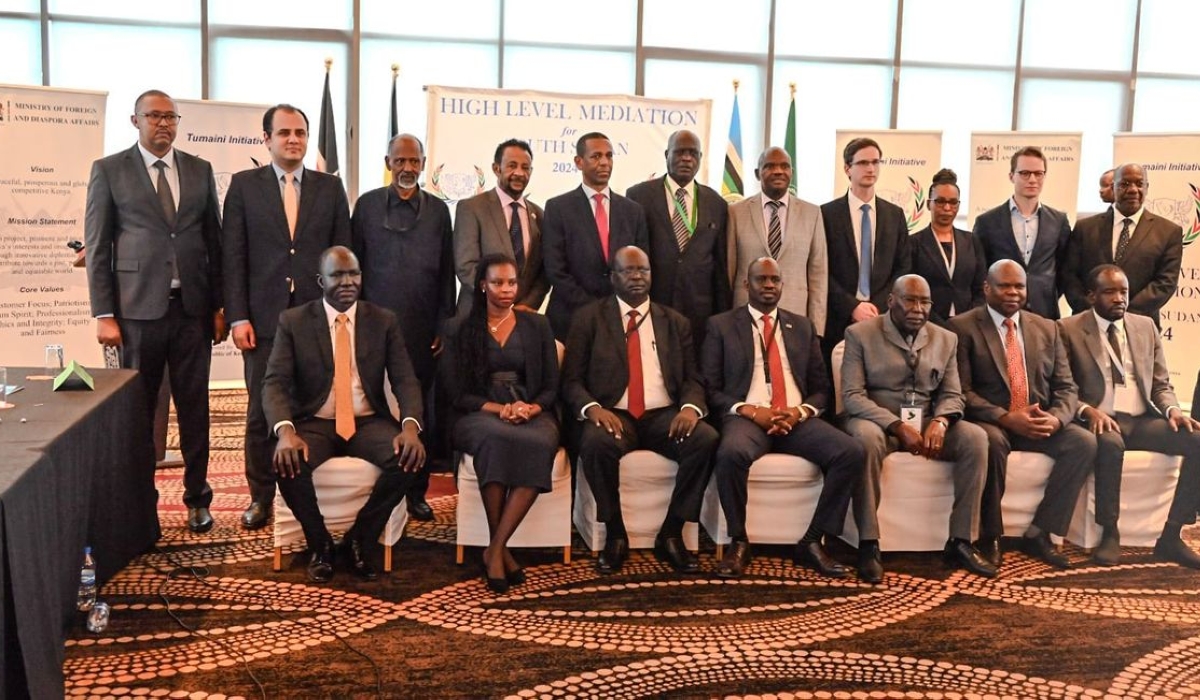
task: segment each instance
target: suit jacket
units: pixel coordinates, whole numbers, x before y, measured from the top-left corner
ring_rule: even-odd
[[[537,403],[545,413],[552,413],[556,408],[559,389],[559,368],[556,344],[548,320],[540,314],[516,310],[513,334],[519,338],[524,351],[524,384],[529,403]],[[451,325],[446,337],[445,351],[440,359],[439,375],[449,401],[455,411],[464,414],[481,410],[484,404],[492,400],[487,394],[487,387],[472,387],[458,370],[459,354],[462,350],[460,332],[464,319],[456,319]]]
[[[223,253],[225,280],[226,319],[231,323],[247,320],[252,323],[257,337],[273,338],[280,313],[289,307],[320,299],[322,295],[317,283],[320,253],[332,245],[351,246],[351,232],[348,203],[341,179],[306,168],[301,178],[301,193],[294,241],[289,234],[280,188],[272,166],[268,165],[236,173],[231,179],[224,205]]]
[[[569,331],[572,314],[590,301],[612,295],[613,290],[609,277],[609,260],[604,256],[591,204],[580,186],[547,201],[543,226],[543,252],[546,275],[554,289],[546,311],[557,338],[563,340]],[[609,255],[613,254],[622,247],[632,245],[648,251],[649,241],[645,216],[638,204],[610,190],[609,227]]]
[[[849,416],[869,420],[885,430],[900,419],[900,410],[911,387],[923,409],[925,422],[937,416],[962,417],[965,406],[959,376],[957,355],[958,339],[953,332],[928,323],[916,334],[911,351],[917,358],[916,367],[910,370],[908,344],[888,313],[851,325],[846,331],[841,388],[845,413]]]
[[[453,244],[455,269],[461,288],[458,299],[458,316],[463,317],[469,312],[477,264],[482,257],[493,254],[514,255],[506,214],[496,191],[492,189],[457,203],[453,232]],[[544,269],[542,246],[542,232],[543,210],[535,204],[526,200],[529,224],[529,244],[525,254],[525,265],[520,271],[517,303],[535,309],[539,309],[550,287]]]
[[[943,327],[949,318],[952,304],[957,314],[984,305],[983,286],[988,268],[981,243],[972,233],[954,228],[955,264],[953,274],[947,270],[942,247],[931,227],[925,227],[911,238],[912,266],[911,272],[922,276],[929,283],[933,302],[930,319]]]
[[[826,325],[825,342],[827,350],[843,339],[845,329],[850,323],[851,315],[858,304],[857,294],[859,270],[858,248],[856,244],[847,195],[821,205],[829,259],[829,319]],[[887,299],[894,281],[899,277],[910,272],[911,266],[910,242],[904,212],[901,208],[877,196],[876,224],[873,233],[873,253],[871,269],[870,300],[881,313],[886,313]]]
[[[298,421],[312,418],[328,398],[333,388],[334,358],[327,317],[322,300],[318,299],[284,311],[280,316],[262,390],[264,409],[269,430],[281,421]],[[393,313],[382,307],[360,300],[357,304],[354,332],[354,353],[358,372],[365,396],[371,408],[378,416],[393,417],[385,396],[385,370],[398,403],[401,420],[411,418],[422,424],[423,412],[420,384],[412,368],[398,321]]]
[[[702,374],[710,404],[718,415],[727,415],[735,403],[745,402],[753,379],[756,337],[753,318],[745,305],[715,316],[709,320],[701,357]],[[777,337],[782,340],[793,377],[800,391],[802,403],[822,411],[829,405],[829,378],[820,348],[819,337],[810,319],[778,308]]]
[[[1011,259],[1022,265],[1027,274],[1028,298],[1026,308],[1047,319],[1058,319],[1060,315],[1058,301],[1063,285],[1067,246],[1072,232],[1065,213],[1042,204],[1038,210],[1038,233],[1029,262],[1025,261],[1023,253],[1014,236],[1009,199],[1000,205],[982,214],[976,219],[973,231],[983,246],[987,266],[1001,259]]]
[[[808,317],[820,336],[826,332],[830,282],[826,232],[821,211],[817,206],[788,194],[786,226],[778,261],[783,278],[783,292],[777,306]],[[728,273],[732,283],[734,305],[748,304],[748,293],[745,286],[749,264],[760,257],[769,256],[768,235],[763,219],[763,195],[759,194],[730,205]]]
[[[657,178],[633,186],[625,193],[628,198],[641,206],[646,219],[649,241],[647,252],[650,260],[653,276],[650,294],[652,300],[675,309],[689,319],[694,335],[702,334],[708,317],[731,308],[730,282],[726,272],[726,234],[728,207],[724,199],[710,188],[695,182],[695,198],[696,228],[684,252],[680,254],[672,222],[673,207],[668,207],[664,178]]]
[[[998,423],[1000,417],[1007,413],[1011,398],[1005,349],[986,306],[955,316],[950,322],[950,328],[959,336],[958,351],[959,376],[966,403],[965,419],[976,422]],[[1019,320],[1024,342],[1026,373],[1030,403],[1036,403],[1066,425],[1075,418],[1078,396],[1058,324],[1022,309]]]
[[[1106,349],[1107,341],[1101,333],[1094,313],[1089,309],[1064,319],[1060,323],[1072,373],[1077,384],[1080,402],[1098,408],[1103,402],[1111,373],[1111,360]],[[1170,407],[1179,405],[1171,383],[1158,331],[1152,320],[1144,316],[1127,313],[1124,317],[1124,324],[1137,387],[1147,405],[1164,416]]]
[[[219,209],[212,167],[207,161],[175,149],[175,165],[179,179],[179,201],[174,225],[168,223],[137,144],[132,148],[93,162],[89,183],[85,215],[85,237],[89,292],[93,316],[106,315],[135,320],[155,320],[167,315],[172,275],[170,261],[173,254],[178,270],[183,308],[192,317],[208,316],[223,306],[221,239]]]
[[[1128,278],[1130,289],[1128,311],[1150,317],[1159,325],[1159,310],[1174,294],[1178,286],[1183,251],[1182,228],[1171,221],[1145,210],[1133,232],[1121,265]],[[1079,220],[1068,244],[1063,279],[1063,291],[1073,311],[1078,313],[1090,308],[1087,299],[1087,276],[1096,265],[1113,262],[1113,240],[1114,210],[1110,208],[1106,212]]]
[[[562,372],[562,394],[571,416],[577,417],[584,406],[596,402],[608,409],[618,402],[628,387],[629,377],[625,332],[615,294],[591,303],[576,313],[567,343]],[[680,314],[670,308],[651,302],[649,314],[655,332],[656,348],[667,391],[674,405],[692,404],[707,412],[703,387],[696,365],[689,322]]]

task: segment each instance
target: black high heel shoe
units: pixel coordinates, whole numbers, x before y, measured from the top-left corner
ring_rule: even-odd
[[[493,578],[488,575],[486,558],[481,557],[483,573],[483,577],[489,590],[498,594],[503,594],[508,592],[510,585],[510,581],[507,576],[504,578]]]
[[[527,579],[524,567],[506,573],[506,581],[511,586],[519,586],[525,584]]]

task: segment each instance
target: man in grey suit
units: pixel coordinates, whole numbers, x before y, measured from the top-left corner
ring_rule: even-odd
[[[134,147],[94,162],[88,187],[85,219],[86,261],[92,311],[97,320],[97,339],[104,346],[122,347],[121,366],[140,370],[152,423],[165,369],[177,404],[181,446],[185,465],[184,501],[188,508],[188,528],[203,533],[214,525],[209,509],[213,494],[206,480],[209,456],[209,417],[208,388],[212,345],[226,338],[222,299],[220,223],[215,183],[210,163],[172,148],[180,118],[174,101],[165,93],[152,89],[138,97],[131,121],[140,134]]]
[[[1025,269],[1028,281],[1028,309],[1044,318],[1056,319],[1060,317],[1058,301],[1062,288],[1066,254],[1071,228],[1065,213],[1040,203],[1040,196],[1047,173],[1047,161],[1042,151],[1031,145],[1016,151],[1011,157],[1009,178],[1014,187],[1014,194],[1008,201],[982,214],[976,219],[973,231],[982,243],[988,266],[1003,259],[1015,260]]]
[[[1078,494],[1091,470],[1096,451],[1096,437],[1074,422],[1078,397],[1058,325],[1024,309],[1026,292],[1026,273],[1018,262],[1003,259],[991,265],[984,287],[986,305],[951,318],[950,329],[958,334],[959,377],[966,402],[965,418],[983,427],[988,436],[988,474],[981,505],[980,551],[997,567],[1001,561],[1000,539],[1004,531],[1000,506],[1004,490],[1008,455],[1013,450],[1042,452],[1055,460],[1040,504],[1021,542],[1024,552],[1057,568],[1069,568],[1069,562],[1051,543],[1049,534],[1066,535]]]
[[[1192,568],[1200,568],[1200,557],[1180,540],[1181,527],[1195,522],[1200,503],[1200,423],[1184,415],[1172,388],[1159,335],[1151,319],[1128,312],[1132,296],[1127,275],[1115,264],[1101,264],[1088,274],[1087,295],[1091,308],[1060,321],[1073,375],[1079,387],[1080,405],[1077,418],[1097,436],[1095,483],[1096,521],[1105,531],[1092,556],[1097,563],[1110,566],[1119,562],[1120,544],[1118,524],[1123,456],[1126,450],[1145,450],[1184,457],[1168,518],[1154,550],[1156,558]]]
[[[545,214],[540,207],[526,199],[524,194],[532,174],[532,150],[527,142],[510,138],[497,146],[492,167],[496,180],[496,188],[461,201],[457,204],[453,233],[454,261],[457,276],[461,285],[456,316],[464,317],[469,313],[477,263],[485,255],[502,254],[513,258],[518,263],[518,297],[515,305],[517,309],[534,312],[539,310],[549,288],[542,260],[541,224]]]
[[[888,299],[888,313],[855,324],[847,329],[841,369],[843,400],[848,419],[846,430],[866,447],[866,470],[854,497],[854,515],[859,534],[859,577],[874,583],[883,578],[878,543],[880,532],[876,513],[881,496],[880,481],[883,460],[889,452],[899,449],[934,460],[943,459],[953,462],[954,498],[944,556],[947,563],[981,576],[994,577],[998,570],[970,544],[987,470],[988,437],[982,428],[962,420],[965,403],[960,387],[957,360],[957,337],[950,331],[928,323],[932,302],[930,287],[922,276],[910,274],[898,278]]]
[[[232,177],[224,204],[223,253],[226,309],[235,346],[242,352],[248,398],[247,424],[245,438],[246,474],[252,501],[241,517],[244,529],[259,529],[267,523],[275,491],[275,477],[271,463],[271,433],[263,411],[262,386],[279,316],[284,310],[322,297],[318,282],[318,258],[328,246],[352,244],[348,202],[340,178],[302,167],[309,136],[307,116],[299,109],[282,103],[266,110],[263,120],[263,138],[273,160],[266,166],[237,173]]]
[[[820,337],[826,333],[827,297],[829,280],[826,235],[819,207],[789,194],[788,189],[793,177],[793,166],[786,150],[770,146],[760,154],[755,174],[760,183],[761,193],[735,203],[729,208],[728,259],[728,274],[732,280],[733,302],[736,307],[748,303],[747,271],[752,262],[763,257],[774,258],[787,282],[778,305],[807,317]]]
[[[1150,181],[1141,165],[1125,164],[1116,169],[1114,184],[1117,196],[1114,206],[1104,212],[1079,221],[1068,245],[1062,289],[1075,313],[1089,309],[1088,278],[1093,268],[1104,263],[1115,263],[1126,273],[1130,289],[1127,311],[1151,317],[1157,327],[1160,322],[1159,311],[1174,294],[1178,286],[1183,253],[1182,229],[1176,223],[1145,210],[1144,204]]]

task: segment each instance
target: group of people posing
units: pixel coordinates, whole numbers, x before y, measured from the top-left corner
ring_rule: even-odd
[[[851,575],[825,548],[825,538],[839,536],[851,506],[859,534],[856,575],[869,583],[883,580],[877,511],[884,458],[895,449],[953,463],[954,498],[944,555],[948,564],[991,578],[1002,564],[1000,502],[1010,450],[1045,452],[1055,460],[1043,500],[1019,547],[1056,568],[1070,565],[1049,537],[1066,533],[1079,491],[1094,468],[1102,541],[1092,555],[1099,564],[1119,561],[1120,468],[1126,448],[1185,456],[1170,514],[1154,552],[1161,559],[1200,569],[1200,559],[1179,538],[1200,507],[1200,424],[1183,414],[1171,388],[1156,325],[1158,310],[1176,287],[1182,252],[1181,229],[1142,208],[1149,182],[1138,164],[1114,169],[1114,207],[1071,228],[1063,214],[1039,202],[1047,159],[1031,146],[1012,156],[1013,198],[979,217],[973,233],[953,228],[960,202],[954,172],[941,170],[929,188],[932,225],[910,237],[902,209],[875,196],[883,149],[870,138],[855,139],[843,151],[848,193],[819,207],[791,195],[792,163],[783,148],[766,148],[754,169],[762,192],[731,205],[695,180],[703,155],[695,133],[676,131],[665,146],[666,176],[612,192],[613,144],[598,131],[578,138],[575,161],[583,183],[538,207],[523,196],[534,170],[531,147],[513,138],[494,152],[495,188],[459,202],[452,220],[447,204],[418,186],[426,161],[421,140],[404,133],[391,138],[385,160],[394,182],[360,196],[352,217],[339,179],[302,167],[309,135],[305,113],[285,103],[266,110],[262,127],[272,163],[234,175],[220,213],[210,164],[172,148],[181,115],[169,95],[149,90],[134,105],[138,144],[93,164],[85,223],[90,294],[101,344],[122,346],[122,363],[140,370],[151,412],[166,368],[178,410],[189,528],[200,533],[212,527],[207,469],[209,347],[230,335],[243,356],[248,396],[246,471],[252,497],[241,524],[251,530],[267,524],[276,486],[301,524],[312,556],[306,574],[317,583],[332,578],[336,557],[360,578],[376,578],[370,550],[392,511],[407,495],[413,516],[431,518],[423,487],[427,455],[471,454],[492,538],[482,557],[486,585],[500,593],[526,579],[506,544],[540,493],[550,491],[551,468],[562,445],[586,477],[607,536],[595,564],[602,575],[620,571],[630,551],[620,497],[619,461],[632,450],[654,450],[679,464],[674,487],[653,554],[682,574],[700,571],[699,559],[683,544],[683,526],[698,520],[704,490],[713,478],[732,541],[714,573],[736,579],[752,560],[746,524],[748,474],[765,453],[795,454],[817,465],[825,475],[817,507],[794,551],[795,562],[832,578]],[[338,547],[323,523],[311,473],[333,455],[361,456],[382,470],[371,496]],[[1064,293],[1076,314],[1058,322],[1058,299]]]

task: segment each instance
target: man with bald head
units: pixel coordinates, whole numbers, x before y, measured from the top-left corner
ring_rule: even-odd
[[[983,427],[988,437],[988,473],[982,501],[979,549],[998,567],[1001,557],[999,538],[1004,534],[1000,503],[1004,492],[1007,458],[1012,450],[1041,452],[1055,459],[1042,500],[1022,540],[1022,551],[1057,568],[1069,568],[1069,561],[1052,546],[1049,534],[1066,535],[1078,494],[1092,468],[1097,449],[1096,438],[1074,421],[1078,398],[1060,328],[1053,322],[1024,309],[1026,298],[1026,276],[1024,268],[1013,260],[999,260],[990,266],[984,286],[985,305],[950,319],[950,328],[959,335],[958,355],[960,380],[966,403],[965,418]]]
[[[795,547],[794,562],[829,577],[842,578],[849,572],[826,552],[821,541],[825,536],[836,537],[841,533],[851,495],[861,471],[863,452],[859,444],[818,416],[831,404],[829,380],[815,327],[807,318],[778,307],[785,284],[779,264],[767,256],[750,263],[745,276],[748,304],[710,319],[702,354],[702,371],[710,403],[721,420],[721,440],[714,463],[716,485],[732,542],[715,573],[722,578],[739,578],[750,561],[750,546],[746,528],[747,482],[753,463],[768,452],[796,455],[815,463],[824,475],[821,494],[806,532]]]
[[[897,279],[888,298],[888,313],[851,325],[846,332],[841,384],[848,432],[862,443],[866,450],[866,469],[854,498],[854,513],[859,535],[859,577],[874,583],[883,577],[878,543],[880,532],[876,513],[881,496],[880,482],[883,460],[890,451],[902,450],[930,459],[939,459],[953,462],[954,499],[944,553],[946,563],[985,577],[994,577],[998,571],[971,543],[987,469],[987,434],[979,427],[963,420],[965,404],[960,385],[957,358],[958,340],[954,333],[927,322],[933,301],[925,278],[911,273]]]
[[[1099,264],[1115,264],[1125,272],[1129,285],[1128,312],[1151,317],[1160,326],[1160,310],[1171,298],[1178,287],[1183,251],[1182,229],[1178,224],[1144,209],[1149,186],[1149,176],[1140,164],[1124,164],[1115,169],[1114,183],[1115,201],[1107,211],[1079,221],[1068,245],[1063,282],[1064,292],[1074,312],[1079,313],[1091,308],[1088,300],[1089,274]]]
[[[627,198],[640,205],[645,215],[649,236],[648,256],[656,279],[651,291],[651,300],[672,307],[691,321],[696,351],[701,347],[706,320],[711,316],[730,309],[732,302],[726,266],[727,246],[726,242],[727,204],[718,192],[695,181],[702,162],[701,141],[695,133],[683,129],[670,135],[665,153],[667,175],[634,185],[626,193]]]

